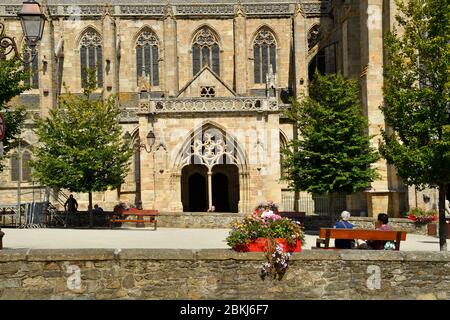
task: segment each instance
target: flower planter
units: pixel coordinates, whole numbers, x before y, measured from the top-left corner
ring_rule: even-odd
[[[265,252],[267,249],[268,243],[268,239],[266,238],[257,238],[249,243],[245,246],[241,246],[233,248],[235,251],[244,252]],[[277,238],[277,242],[282,245],[283,251],[286,252],[301,252],[301,241],[297,241],[296,245],[288,245],[284,239],[282,238]]]
[[[434,222],[432,222],[427,224],[427,232],[428,236],[436,236],[437,234],[437,224]]]

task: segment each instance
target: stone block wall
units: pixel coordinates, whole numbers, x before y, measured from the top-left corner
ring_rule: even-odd
[[[108,249],[62,250],[21,250],[0,250],[0,299],[218,299],[360,299],[450,299],[450,253],[428,252],[357,252],[344,250],[338,251],[306,251],[292,255],[289,269],[282,281],[260,280],[259,271],[264,259],[263,253],[239,253],[224,249],[194,250],[141,249],[112,250]]]

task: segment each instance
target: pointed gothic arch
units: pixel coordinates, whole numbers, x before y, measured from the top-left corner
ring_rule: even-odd
[[[253,54],[253,67],[254,83],[265,83],[266,79],[266,74],[269,73],[270,67],[271,65],[273,73],[277,73],[277,42],[275,34],[270,27],[264,25],[255,32],[252,42]]]
[[[78,44],[80,55],[80,63],[81,81],[82,87],[85,87],[87,82],[87,69],[95,70],[97,85],[100,89],[103,85],[103,43],[101,33],[96,30],[93,26],[89,26],[84,29],[79,38]]]
[[[11,175],[11,181],[17,181],[21,180],[23,182],[32,182],[31,173],[31,168],[29,162],[31,159],[31,155],[30,146],[27,142],[22,140],[20,143],[20,148],[15,149],[12,153],[10,161],[11,171],[10,169]]]
[[[234,136],[227,132],[225,128],[217,123],[208,120],[203,122],[202,124],[188,133],[175,159],[174,166],[174,170],[179,170],[184,166],[190,164],[202,164],[211,169],[216,165],[221,164],[233,164],[237,165],[240,171],[247,171],[247,158],[240,144]]]
[[[192,57],[193,77],[205,67],[209,66],[213,72],[220,76],[220,62],[221,48],[220,39],[217,32],[211,27],[207,25],[202,25],[193,33],[192,42]]]
[[[150,27],[146,25],[140,29],[134,38],[136,57],[136,73],[137,83],[139,84],[141,77],[145,77],[149,84],[153,86],[159,86],[160,82],[159,62],[160,52],[160,40],[155,31]]]

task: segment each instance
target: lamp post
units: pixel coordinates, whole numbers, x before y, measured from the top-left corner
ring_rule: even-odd
[[[155,142],[155,134],[151,129],[146,136],[146,143],[142,143],[139,135],[138,135],[134,144],[133,145],[133,149],[137,152],[135,166],[136,172],[135,176],[136,182],[136,193],[135,204],[138,209],[142,209],[141,186],[141,173],[140,154],[140,150],[144,150],[148,153],[152,152],[152,148]],[[124,139],[130,144],[132,139],[131,134],[127,131],[124,135]],[[153,156],[153,163],[154,161],[154,153],[152,153]]]
[[[22,8],[18,15],[20,19],[25,41],[26,44],[31,51],[31,57],[28,59],[20,57],[19,50],[14,38],[5,35],[5,28],[4,24],[0,22],[0,60],[4,60],[12,52],[16,58],[25,63],[33,60],[36,55],[34,49],[42,38],[43,31],[45,23],[45,16],[42,11],[40,4],[33,0],[29,0],[24,2],[23,3]]]

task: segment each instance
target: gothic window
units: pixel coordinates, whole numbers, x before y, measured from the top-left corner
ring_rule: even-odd
[[[25,148],[21,149],[19,154],[19,150],[14,152],[11,158],[11,181],[19,181],[20,177],[20,172],[22,176],[20,181],[27,182],[31,181],[31,168],[29,162],[31,159],[31,154],[27,146],[29,145],[25,145]]]
[[[194,38],[192,49],[193,67],[193,74],[195,75],[204,67],[208,66],[218,75],[220,75],[220,50],[217,38],[212,31],[208,28],[204,27],[199,31]]]
[[[256,36],[253,44],[254,56],[254,83],[265,83],[266,74],[269,72],[270,66],[272,66],[273,73],[276,73],[276,43],[275,38],[271,32],[266,29],[262,29]]]
[[[158,40],[156,36],[152,31],[148,30],[144,30],[139,36],[136,43],[136,64],[137,78],[138,84],[141,77],[144,76],[149,83],[154,86],[159,86],[159,69],[158,65],[159,53],[158,48],[159,44]]]
[[[103,57],[102,50],[102,40],[100,36],[96,31],[92,29],[88,29],[83,36],[80,42],[80,58],[82,87],[86,87],[87,77],[87,70],[95,70],[96,79],[97,83],[97,87],[103,87],[103,72],[102,61]]]
[[[201,86],[200,89],[200,96],[203,97],[215,97],[215,89],[214,87],[206,86]]]
[[[25,62],[24,65],[24,69],[27,74],[28,72],[28,75],[24,82],[25,85],[28,86],[33,89],[38,89],[39,87],[39,74],[38,63],[39,59],[38,52],[35,47],[31,50],[27,48],[25,49],[24,58]],[[29,61],[33,57],[35,58],[31,61]]]

